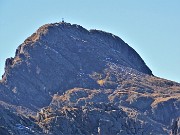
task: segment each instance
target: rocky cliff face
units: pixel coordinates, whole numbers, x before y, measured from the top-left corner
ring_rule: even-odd
[[[5,71],[0,84],[0,103],[3,115],[0,120],[7,122],[0,122],[0,131],[4,134],[82,134],[135,134],[139,135],[144,134],[171,134],[175,135],[179,134],[179,129],[180,105],[180,84],[153,76],[151,71],[144,62],[135,50],[118,37],[112,34],[97,30],[87,30],[78,25],[72,25],[68,23],[56,23],[45,25],[41,27],[21,44],[16,51],[14,58],[8,58],[5,63]]]

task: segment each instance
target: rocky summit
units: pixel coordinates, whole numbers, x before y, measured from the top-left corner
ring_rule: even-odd
[[[180,84],[175,82],[164,79],[154,76],[138,53],[120,38],[110,33],[99,30],[88,30],[79,25],[63,22],[58,23],[48,24],[42,26],[22,43],[16,50],[14,58],[8,58],[5,63],[5,70],[0,83],[0,135],[43,135],[47,134],[54,135],[171,135],[180,135]]]

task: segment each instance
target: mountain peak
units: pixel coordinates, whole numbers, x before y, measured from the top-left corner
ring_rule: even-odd
[[[60,47],[64,47],[74,49],[73,51],[84,50],[92,49],[93,53],[96,53],[104,51],[109,52],[107,51],[112,51],[111,53],[115,52],[117,56],[120,56],[119,58],[113,58],[111,59],[116,59],[116,63],[125,65],[125,62],[127,66],[135,69],[141,72],[146,73],[152,75],[151,71],[146,65],[137,52],[126,43],[120,38],[110,33],[105,32],[100,30],[92,29],[93,30],[88,30],[79,25],[75,24],[72,24],[64,22],[59,22],[61,23],[56,23],[46,24],[42,26],[34,33],[24,41],[24,43],[20,45],[16,51],[16,55],[22,53],[24,48],[26,48],[26,46],[31,46],[39,44],[48,47],[46,46],[51,46],[55,47],[55,51],[59,52]],[[103,55],[104,59],[105,59],[110,56],[106,55]],[[123,60],[122,61],[118,63],[119,59]]]
[[[4,134],[9,134],[13,133],[18,135],[25,134],[120,134],[175,134],[179,133],[180,129],[178,123],[179,122],[180,84],[153,76],[151,71],[137,52],[120,38],[110,33],[99,30],[88,30],[79,25],[63,22],[55,23],[43,25],[33,34],[24,41],[17,49],[14,58],[8,58],[5,63],[5,72],[0,83],[0,113],[4,116],[0,120],[0,131]]]
[[[79,25],[62,22],[58,23],[47,24],[42,26],[34,33],[24,41],[24,43],[19,46],[17,50],[14,58],[10,58],[6,59],[5,72],[3,76],[3,81],[9,84],[15,85],[14,78],[18,80],[24,81],[23,78],[34,78],[38,83],[40,91],[49,92],[53,89],[53,93],[57,91],[60,87],[64,91],[71,88],[77,87],[96,88],[101,87],[101,85],[92,79],[91,75],[96,72],[102,73],[109,65],[117,65],[133,69],[145,74],[152,75],[151,71],[146,65],[142,59],[137,52],[121,39],[113,34],[109,33],[99,30],[87,30]],[[47,83],[47,78],[53,78],[56,80],[51,80]],[[23,72],[22,76],[19,75]],[[63,85],[65,83],[68,85]]]

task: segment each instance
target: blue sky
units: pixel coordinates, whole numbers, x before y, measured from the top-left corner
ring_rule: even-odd
[[[135,0],[137,1],[127,0],[86,0],[0,0],[0,74],[3,74],[5,59],[9,57],[14,57],[16,48],[29,36],[39,28],[42,24],[57,22],[61,21],[62,16],[66,20],[64,21],[74,24],[78,24],[88,29],[100,29],[114,34],[120,37],[138,52],[153,72],[154,75],[174,81],[180,82],[180,7],[180,0]]]

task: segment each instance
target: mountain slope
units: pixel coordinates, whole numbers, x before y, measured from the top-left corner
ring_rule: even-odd
[[[72,25],[68,23],[56,23],[52,24],[47,24],[41,27],[21,44],[16,51],[14,58],[7,58],[5,65],[5,71],[0,84],[0,97],[2,110],[8,109],[8,116],[12,116],[12,121],[17,124],[8,123],[0,125],[2,127],[2,132],[16,132],[16,134],[73,134],[166,134],[178,134],[180,129],[179,121],[180,113],[180,84],[153,76],[151,71],[136,51],[127,44],[121,39],[115,35],[98,30],[88,30],[78,25]],[[22,119],[26,122],[21,123]],[[6,114],[7,110],[2,113]]]
[[[15,90],[17,98],[22,99],[24,105],[32,106],[28,104],[32,104],[38,107],[41,107],[48,104],[50,99],[49,95],[58,92],[60,88],[62,92],[71,88],[78,87],[93,88],[97,88],[100,86],[95,82],[93,81],[89,75],[97,71],[102,72],[108,62],[111,62],[126,66],[151,75],[152,74],[149,68],[145,64],[144,62],[136,52],[119,38],[111,34],[96,30],[92,30],[88,31],[85,29],[77,25],[73,25],[66,23],[62,23],[60,24],[51,24],[42,26],[39,30],[30,37],[26,39],[24,43],[17,48],[15,58],[7,59],[5,69],[6,71],[3,77],[4,82],[9,86],[8,90]],[[34,95],[39,95],[38,100],[34,99]],[[28,99],[26,104],[25,99]]]

